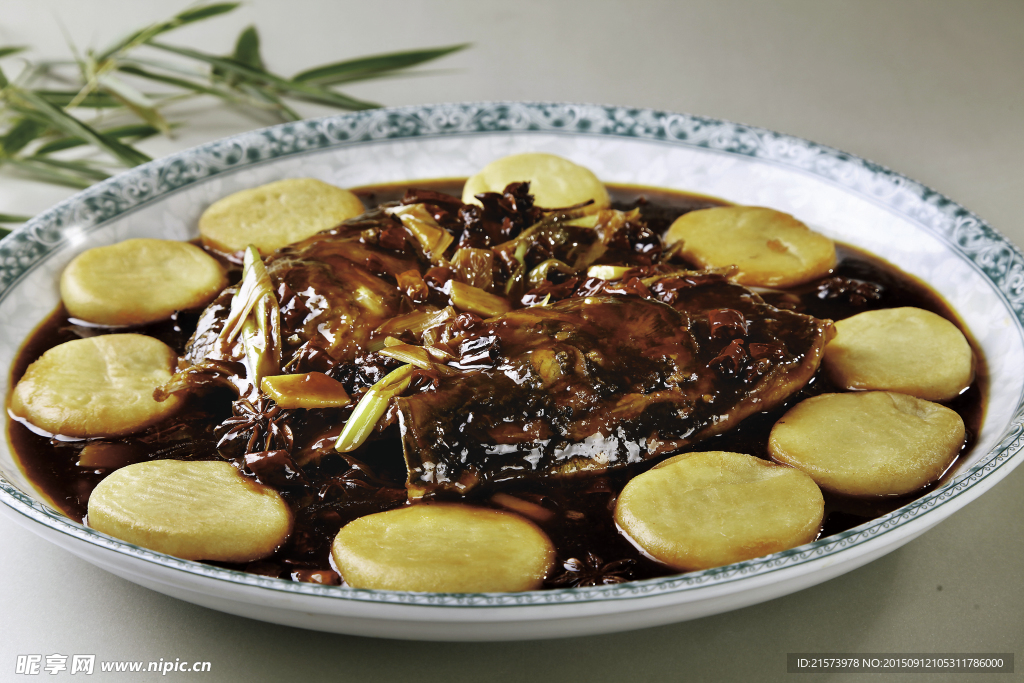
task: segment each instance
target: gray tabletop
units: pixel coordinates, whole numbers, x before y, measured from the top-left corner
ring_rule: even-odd
[[[435,4],[387,0],[361,4],[310,0],[253,0],[232,15],[176,33],[173,40],[226,54],[241,27],[258,24],[270,66],[284,73],[353,55],[472,41],[473,47],[436,64],[431,75],[355,85],[350,94],[392,105],[497,99],[596,102],[681,111],[763,126],[852,152],[911,176],[963,204],[1019,244],[1024,244],[1024,163],[1024,3],[920,1],[661,2],[459,0]],[[525,680],[785,680],[787,652],[1007,652],[1024,653],[1024,467],[923,537],[858,570],[802,592],[730,613],[653,629],[599,637],[493,644],[398,642],[319,633],[256,622],[190,605],[141,588],[95,568],[0,518],[0,608],[0,680],[28,679],[14,673],[17,654],[92,653],[102,660],[183,660],[212,662],[210,674],[167,674],[169,678],[220,680]],[[148,0],[6,0],[0,19],[0,44],[33,44],[41,57],[66,55],[60,23],[81,46],[97,45],[184,6]],[[271,122],[196,102],[184,114],[195,124],[175,140],[150,142],[145,149],[155,156]],[[68,195],[67,190],[39,187],[0,174],[0,213],[34,213]],[[880,680],[874,674],[803,674],[800,680]],[[960,675],[929,675],[928,680],[964,680]],[[983,679],[1021,678],[1020,672]]]

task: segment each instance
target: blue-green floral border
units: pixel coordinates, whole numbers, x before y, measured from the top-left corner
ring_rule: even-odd
[[[142,165],[79,193],[37,217],[0,242],[0,301],[8,295],[17,282],[63,242],[69,229],[91,229],[179,189],[219,174],[275,159],[375,141],[508,132],[535,132],[636,138],[756,158],[811,173],[880,203],[940,236],[983,273],[1013,312],[1019,328],[1024,320],[1024,257],[1017,248],[975,215],[936,191],[893,171],[850,154],[795,137],[747,125],[690,115],[644,109],[584,104],[498,102],[417,106],[366,111],[280,125],[227,138]],[[727,566],[677,576],[610,586],[499,594],[425,594],[343,588],[294,583],[181,560],[113,539],[73,522],[0,479],[0,500],[18,513],[53,530],[103,548],[190,574],[268,590],[334,599],[442,607],[514,607],[628,599],[725,584],[797,566],[874,540],[956,499],[993,474],[1000,478],[1017,464],[1024,441],[1024,405],[1019,401],[1014,417],[998,446],[972,467],[938,489],[888,515],[851,530],[791,550]]]

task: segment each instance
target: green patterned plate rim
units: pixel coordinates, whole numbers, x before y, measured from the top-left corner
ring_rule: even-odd
[[[41,214],[0,242],[0,301],[11,295],[20,279],[62,245],[71,231],[91,230],[173,192],[216,175],[287,157],[388,140],[520,132],[629,138],[752,158],[812,174],[880,204],[936,235],[985,276],[1013,314],[1019,336],[1024,322],[1024,257],[1014,245],[973,213],[941,194],[905,176],[851,154],[795,137],[748,125],[692,115],[637,108],[587,104],[495,102],[385,108],[283,124],[222,139],[139,166],[81,192]],[[515,607],[630,599],[720,585],[798,567],[872,541],[932,513],[993,476],[998,479],[1017,464],[1024,442],[1024,401],[1018,401],[1011,421],[995,448],[951,481],[894,512],[853,529],[790,550],[723,567],[675,576],[601,587],[560,589],[508,594],[431,594],[368,590],[290,582],[174,558],[113,539],[74,522],[30,497],[0,476],[0,500],[16,512],[52,530],[105,549],[196,576],[274,591],[333,599],[444,607]]]

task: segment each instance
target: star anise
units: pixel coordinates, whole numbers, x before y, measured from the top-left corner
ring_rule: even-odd
[[[243,397],[232,404],[233,416],[225,420],[216,428],[215,433],[218,438],[217,449],[229,451],[234,450],[239,440],[247,437],[244,454],[258,452],[280,450],[291,451],[294,444],[294,438],[289,422],[292,413],[281,408],[270,398],[261,393],[255,402]]]
[[[589,587],[622,583],[631,580],[635,560],[628,558],[606,563],[602,559],[591,552],[587,552],[583,560],[574,557],[567,560],[563,563],[564,572],[546,581],[548,585],[555,587]]]

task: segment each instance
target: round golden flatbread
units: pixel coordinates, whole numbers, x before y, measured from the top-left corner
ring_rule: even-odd
[[[462,201],[468,204],[480,204],[475,198],[476,194],[491,192],[502,193],[507,185],[514,182],[530,181],[530,193],[534,196],[536,206],[552,209],[573,206],[590,200],[594,202],[582,210],[586,213],[593,213],[610,207],[611,201],[604,184],[588,169],[556,155],[541,153],[524,153],[501,158],[489,164],[476,174],[468,179],[464,187]]]
[[[689,212],[676,219],[665,234],[665,244],[671,246],[681,241],[680,255],[703,268],[721,268],[735,266],[734,280],[743,285],[779,288],[796,286],[825,276],[836,266],[835,244],[825,236],[813,231],[791,215],[768,208],[747,206],[724,206]]]
[[[72,260],[62,273],[60,287],[63,303],[71,316],[88,322],[112,326],[138,325],[169,319],[175,311],[200,308],[212,301],[228,283],[222,266],[201,249],[189,243],[154,239],[131,239],[113,245],[89,249]]]
[[[51,348],[29,366],[13,390],[11,408],[15,415],[52,434],[81,438],[121,436],[142,430],[170,416],[180,408],[181,400],[175,395],[160,403],[153,399],[153,389],[168,382],[176,367],[177,356],[173,349],[158,340],[138,334],[112,334],[70,341]]]
[[[87,520],[90,527],[133,544],[184,559],[229,562],[248,562],[268,556],[284,543],[292,530],[292,515],[286,503],[274,489],[248,479],[227,462],[200,462],[159,460],[130,465],[114,472],[98,484],[89,498]]]
[[[539,588],[554,562],[556,552],[547,536],[531,522],[512,513],[465,505],[464,504],[419,504],[361,517],[343,527],[332,544],[332,556],[346,583],[355,587],[388,590],[438,592],[512,592]]]
[[[957,412],[938,404],[895,392],[859,392],[844,394],[825,394],[802,401],[787,412],[773,427],[769,442],[769,451],[773,459],[806,472],[822,489],[853,496],[903,495],[913,492],[938,479],[952,463],[964,444],[965,426]]]
[[[832,381],[846,390],[889,390],[932,401],[948,401],[966,389],[973,380],[974,370],[973,352],[963,333],[953,323],[934,313],[913,306],[864,312],[835,323],[836,336],[826,345],[823,365]]]
[[[814,540],[820,531],[824,510],[822,494],[811,478],[798,470],[743,454],[717,451],[684,454],[671,458],[628,482],[616,502],[615,519],[620,528],[640,547],[657,560],[679,570],[690,571],[725,565],[788,549]]]
[[[264,256],[282,247],[302,240],[365,212],[365,208],[358,196],[348,191],[312,178],[298,178],[278,181],[232,194],[215,202],[200,216],[199,229],[204,244],[225,253],[234,253],[252,245]]]

